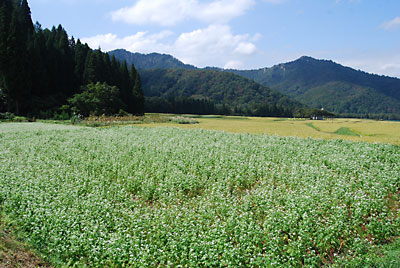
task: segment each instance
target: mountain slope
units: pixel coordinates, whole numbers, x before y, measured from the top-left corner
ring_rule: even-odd
[[[195,70],[173,69],[158,69],[154,70],[141,71],[143,91],[146,97],[159,97],[166,99],[181,97],[209,101],[217,105],[228,105],[232,111],[241,111],[238,113],[251,114],[256,114],[261,113],[260,109],[281,109],[280,114],[275,115],[284,115],[281,113],[287,113],[291,116],[297,110],[304,108],[305,106],[278,92],[261,85],[251,80],[231,73],[214,70]]]
[[[319,60],[309,57],[301,57],[300,59],[268,68],[264,68],[256,70],[224,70],[216,68],[207,68],[207,70],[230,72],[253,80],[261,84],[291,97],[314,108],[323,108],[338,114],[354,116],[368,116],[380,118],[400,118],[400,79],[371,74],[357,70],[326,60]],[[132,53],[122,50],[109,52],[120,60],[125,60],[134,64],[140,70],[149,70],[157,68],[166,69],[197,69],[193,66],[184,64],[171,56],[154,53],[146,55],[138,53]],[[173,87],[170,81],[169,86]]]
[[[257,70],[228,70],[231,72],[254,80],[262,84],[277,90],[313,107],[323,107],[333,112],[341,114],[349,113],[358,115],[367,114],[400,114],[400,79],[375,75],[352,69],[327,60],[317,60],[310,57],[302,57],[295,61]]]
[[[166,69],[170,68],[175,69],[195,69],[196,67],[191,65],[185,64],[177,59],[171,56],[171,55],[155,53],[146,54],[136,53],[132,53],[123,49],[116,49],[107,53],[111,56],[115,56],[117,60],[122,61],[120,62],[126,61],[128,65],[134,64],[136,69],[142,70],[161,69]]]

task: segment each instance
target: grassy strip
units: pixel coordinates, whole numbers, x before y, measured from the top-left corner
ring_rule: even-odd
[[[336,263],[330,268],[337,267],[364,268],[396,268],[400,267],[400,238],[398,238],[393,242],[388,244],[375,247],[368,248],[365,254],[361,256],[356,257],[352,256],[344,256],[341,260]]]
[[[333,134],[343,135],[350,136],[358,136],[359,138],[360,134],[346,127],[342,127],[337,130],[338,131],[333,132]]]
[[[42,260],[42,259],[25,244],[17,240],[15,235],[13,234],[13,230],[5,223],[3,219],[0,214],[0,267],[5,268],[22,268],[51,267]]]
[[[321,131],[321,129],[320,129],[312,124],[313,123],[306,123],[306,125],[316,130],[317,131]]]

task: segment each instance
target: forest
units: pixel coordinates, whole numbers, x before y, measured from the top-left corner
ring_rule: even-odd
[[[205,114],[238,115],[258,116],[293,117],[303,117],[312,112],[311,109],[299,102],[287,96],[259,84],[249,79],[227,72],[221,72],[216,70],[182,69],[154,69],[152,70],[139,70],[142,80],[143,92],[146,98],[145,107],[146,112],[188,113]]]
[[[141,87],[140,76],[133,65],[128,66],[126,62],[120,62],[99,49],[93,50],[86,44],[69,36],[64,28],[60,25],[51,29],[42,29],[41,25],[37,22],[33,24],[29,6],[27,0],[0,0],[0,112],[7,112],[30,117],[51,118],[61,114],[66,117],[70,116],[72,112],[83,113],[76,105],[76,100],[87,102],[89,107],[95,103],[101,106],[107,104],[98,102],[98,93],[106,96],[103,100],[117,92],[119,107],[105,110],[109,113],[122,110],[134,114],[143,114],[144,104],[144,99]],[[97,88],[96,92],[87,88]],[[95,109],[88,113],[96,113]]]

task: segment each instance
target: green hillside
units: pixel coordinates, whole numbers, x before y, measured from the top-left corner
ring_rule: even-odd
[[[291,116],[297,111],[305,107],[301,103],[290,98],[278,92],[261,85],[251,80],[231,73],[214,70],[195,70],[173,69],[158,69],[154,70],[141,71],[143,91],[146,98],[147,105],[151,105],[153,111],[158,106],[166,105],[162,100],[174,101],[178,99],[194,100],[214,105],[217,110],[224,114],[272,115],[277,116]]]
[[[314,108],[324,108],[335,113],[346,116],[394,119],[400,119],[400,79],[376,75],[357,70],[326,60],[319,60],[309,57],[302,57],[295,61],[257,70],[225,70],[253,80],[263,85],[289,96]],[[134,64],[139,70],[164,69],[197,69],[193,66],[185,64],[171,56],[154,53],[145,55],[138,53],[133,53],[123,50],[116,50],[109,53],[119,60],[125,60],[130,64]],[[208,68],[206,70],[223,71],[217,68]]]
[[[137,69],[145,70],[158,69],[156,68],[165,69],[169,68],[176,69],[195,69],[196,67],[191,65],[185,64],[177,59],[170,55],[155,53],[146,54],[136,53],[132,53],[123,49],[117,49],[107,53],[111,56],[115,56],[115,58],[121,61],[126,61],[129,65],[134,64]]]
[[[327,60],[317,60],[310,57],[303,57],[295,61],[277,65],[271,68],[265,68],[257,70],[229,70],[230,72],[247,77],[297,99],[312,107],[323,107],[333,112],[340,114],[367,115],[366,114],[384,115],[390,118],[400,114],[400,79],[377,75],[355,70]]]

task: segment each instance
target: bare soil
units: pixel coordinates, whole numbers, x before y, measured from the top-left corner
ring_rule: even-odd
[[[26,245],[19,241],[13,236],[9,230],[3,230],[4,225],[3,227],[0,223],[0,268],[25,268],[48,267],[52,267],[46,263],[36,254],[31,250]]]

